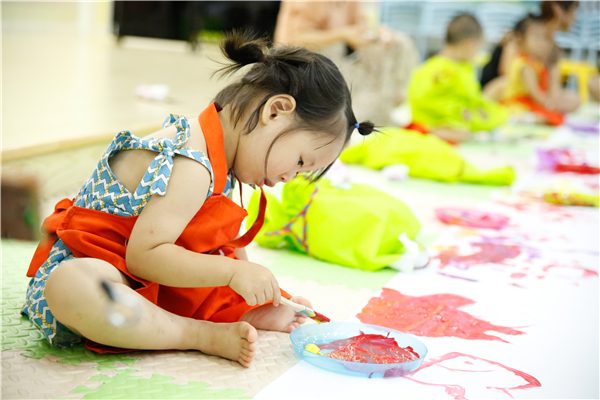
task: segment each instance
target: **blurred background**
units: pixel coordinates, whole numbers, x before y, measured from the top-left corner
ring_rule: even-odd
[[[4,189],[14,181],[26,188],[14,195],[29,198],[32,205],[41,204],[43,216],[56,199],[72,195],[93,169],[99,157],[117,132],[127,129],[141,136],[158,129],[166,116],[171,113],[193,116],[206,106],[227,81],[210,78],[222,60],[217,45],[225,32],[232,29],[249,28],[258,34],[273,37],[281,4],[277,1],[179,1],[17,2],[3,1],[1,5],[2,25],[2,177]],[[539,1],[396,2],[386,1],[361,3],[367,24],[374,30],[383,25],[410,38],[421,63],[442,48],[447,24],[457,14],[468,12],[475,16],[484,28],[485,46],[474,62],[479,71],[486,64],[493,48],[516,22],[529,12],[539,11]],[[565,58],[598,66],[599,2],[581,2],[569,31],[556,33],[555,39]],[[578,87],[577,74],[565,74],[565,80],[575,91]],[[27,212],[32,226],[38,212]],[[2,197],[8,205],[9,190],[5,189]],[[25,212],[21,207],[16,214]]]

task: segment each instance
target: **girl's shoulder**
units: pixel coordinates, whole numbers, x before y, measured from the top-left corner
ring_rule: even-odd
[[[186,169],[190,167],[207,170],[212,179],[212,168],[208,158],[206,142],[199,123],[195,118],[187,119],[182,119],[178,122],[187,123],[189,134],[186,141],[181,137],[182,127],[175,123],[142,137],[131,136],[129,145],[124,148],[132,151],[120,151],[109,159],[109,165],[116,178],[132,193],[136,191],[142,179],[149,173],[149,169],[164,147],[161,143],[169,142],[175,144],[172,162],[177,163],[182,162],[189,165]],[[170,169],[163,171],[170,175]],[[164,178],[169,181],[170,176]],[[134,150],[147,150],[145,151],[133,151]],[[182,161],[186,158],[190,161]]]

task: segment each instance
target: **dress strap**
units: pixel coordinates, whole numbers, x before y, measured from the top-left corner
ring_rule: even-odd
[[[185,156],[194,159],[204,165],[211,174],[211,184],[208,195],[212,195],[213,178],[211,164],[208,158],[204,156],[201,152],[192,150],[184,146],[190,135],[190,130],[188,122],[185,117],[171,114],[164,122],[163,127],[174,125],[177,131],[174,141],[168,138],[134,138],[129,143],[129,147],[124,147],[123,150],[138,149],[144,149],[160,153],[153,160],[133,195],[131,199],[131,205],[135,212],[144,206],[152,195],[165,195],[167,190],[168,185],[173,167],[173,159],[176,154]]]
[[[228,173],[227,162],[225,155],[223,132],[217,109],[217,104],[213,102],[199,115],[198,119],[204,135],[210,160],[212,165],[214,184],[214,189],[213,194],[220,195],[226,187]]]

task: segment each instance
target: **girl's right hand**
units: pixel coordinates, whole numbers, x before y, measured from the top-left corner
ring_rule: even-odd
[[[237,267],[233,273],[228,286],[244,298],[244,299],[249,306],[260,305],[272,300],[274,306],[278,306],[281,298],[281,294],[278,282],[272,272],[267,268],[258,264],[242,260],[238,260],[236,264]]]

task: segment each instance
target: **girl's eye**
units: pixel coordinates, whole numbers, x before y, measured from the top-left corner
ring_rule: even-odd
[[[302,158],[300,158],[298,162],[299,167],[300,166],[303,166],[304,164],[304,162]]]

